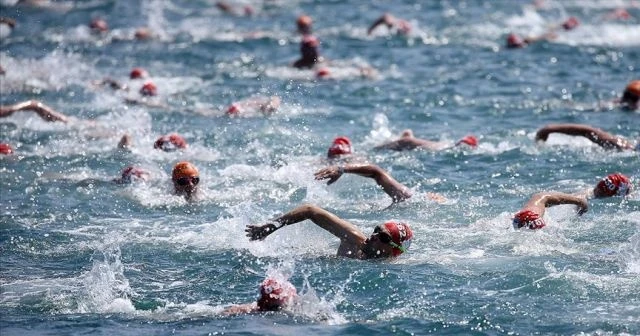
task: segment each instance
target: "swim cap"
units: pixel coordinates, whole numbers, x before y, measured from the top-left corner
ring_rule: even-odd
[[[174,151],[178,149],[185,149],[188,145],[186,141],[183,137],[176,133],[171,134],[162,136],[157,139],[154,144],[154,149],[160,149],[164,151]]]
[[[341,155],[346,155],[352,153],[352,148],[350,139],[344,136],[342,136],[334,139],[333,143],[329,149],[327,154],[328,158],[334,158]]]
[[[278,310],[291,302],[291,300],[298,294],[295,288],[289,281],[279,281],[273,278],[268,278],[263,281],[259,287],[260,292],[260,296],[257,302],[259,309],[263,311],[271,311]]]
[[[515,34],[511,33],[512,34],[509,34],[506,41],[507,43],[507,47],[510,48],[519,48],[523,47],[527,44],[526,43],[522,38]]]
[[[631,186],[629,178],[622,174],[618,173],[614,173],[609,175],[601,180],[594,189],[594,196],[599,197],[624,196],[629,194],[631,190]]]
[[[236,103],[232,103],[228,108],[227,107],[226,114],[231,115],[236,115],[240,113],[241,112],[240,105]]]
[[[543,219],[536,213],[530,210],[522,210],[514,215],[512,224],[513,224],[514,229],[519,229],[525,227],[533,230],[542,228],[546,225]]]
[[[411,229],[408,224],[390,221],[383,224],[382,227],[391,237],[394,244],[401,246],[405,251],[410,247],[413,236],[413,233]],[[398,256],[404,252],[401,248],[397,247],[393,247],[392,253],[394,257]]]
[[[458,141],[456,144],[457,145],[464,143],[470,146],[475,147],[477,146],[478,142],[477,138],[475,136],[471,135],[467,135]]]
[[[178,162],[174,167],[172,173],[172,180],[176,180],[180,178],[185,177],[189,178],[192,177],[199,176],[199,172],[197,168],[192,164],[190,162],[182,161],[183,162]]]
[[[150,174],[146,171],[138,167],[133,166],[129,166],[125,168],[124,168],[121,175],[120,183],[131,183],[134,181],[139,179],[143,181],[146,181],[149,175]]]
[[[148,77],[148,74],[146,70],[142,68],[136,67],[137,68],[133,68],[130,73],[130,79],[138,79]]]
[[[318,70],[317,69],[316,76],[319,78],[326,78],[330,76],[330,71],[328,68],[324,67]]]
[[[636,97],[640,97],[640,80],[634,80],[628,84],[625,90],[625,92],[628,92],[636,96]]]
[[[579,25],[579,21],[574,17],[569,17],[562,25],[562,27],[566,30],[571,30],[578,26]]]
[[[157,88],[155,84],[153,82],[149,81],[148,81],[141,87],[140,92],[143,96],[153,96],[157,95]]]
[[[302,15],[297,18],[296,23],[299,30],[300,31],[304,33],[309,33],[313,21],[311,17],[306,15]]]
[[[7,155],[9,155],[13,153],[13,149],[9,144],[5,143],[0,143],[0,154]]]

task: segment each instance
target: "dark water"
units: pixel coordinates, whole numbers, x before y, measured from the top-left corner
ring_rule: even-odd
[[[0,158],[1,207],[0,238],[0,330],[2,335],[159,335],[215,335],[534,334],[640,334],[640,204],[637,189],[629,197],[590,201],[590,212],[578,218],[572,206],[557,206],[546,211],[547,228],[534,232],[514,232],[510,218],[534,192],[546,190],[576,192],[590,188],[602,177],[618,170],[636,181],[640,176],[638,153],[604,151],[581,137],[551,136],[546,145],[535,145],[535,130],[550,122],[583,122],[632,139],[640,137],[639,114],[616,109],[592,110],[616,98],[628,82],[637,78],[640,55],[640,9],[629,7],[630,21],[603,20],[604,15],[617,7],[634,5],[633,1],[546,1],[546,7],[536,10],[526,1],[278,1],[252,2],[257,14],[249,18],[220,13],[212,1],[55,1],[50,9],[3,3],[0,14],[18,19],[18,27],[0,41],[0,64],[8,72],[0,78],[2,105],[35,98],[76,119],[68,124],[47,123],[27,112],[0,121],[0,141],[11,143],[17,154]],[[257,244],[244,237],[245,225],[267,220],[304,202],[318,204],[355,224],[367,234],[380,222],[395,218],[410,223],[416,235],[409,252],[392,262],[366,262],[333,257],[339,241],[310,222],[289,226]],[[325,165],[324,156],[332,139],[340,134],[351,137],[357,155],[384,168],[416,193],[409,202],[388,208],[391,200],[369,180],[349,175],[331,186],[313,180],[313,172]],[[226,306],[256,300],[258,283],[268,274],[286,274],[301,293],[298,304],[288,312],[228,317],[219,315]],[[299,37],[294,32],[294,19],[303,12],[312,15],[323,55],[332,61],[333,80],[315,80],[313,71],[298,71],[287,66],[297,58]],[[417,136],[451,143],[469,133],[480,137],[479,148],[394,153],[374,151],[373,147],[393,138],[409,127]],[[171,193],[170,168],[181,159],[191,161],[200,169],[202,198],[192,205]],[[503,49],[506,33],[538,34],[572,14],[580,19],[580,27],[519,51]],[[284,104],[273,116],[226,117],[223,112],[231,102],[257,95],[278,95]],[[131,67],[144,66],[158,87],[161,108],[123,104],[123,96],[135,97],[141,82],[126,79]],[[367,26],[386,10],[413,23],[414,31],[409,37],[392,36],[381,29],[372,38],[366,35]],[[123,187],[109,182],[128,164],[140,165],[152,173],[151,181]],[[191,144],[187,151],[166,153],[150,149],[157,136],[178,131]],[[107,76],[128,83],[134,91],[122,95],[91,83]],[[93,16],[107,19],[112,31],[102,36],[93,36],[85,26]],[[135,28],[152,26],[158,38],[144,42],[131,40]],[[116,151],[115,144],[124,132],[134,137],[132,152]],[[438,192],[448,199],[443,205],[429,199],[428,192]],[[359,67],[375,67],[375,78],[361,77]]]

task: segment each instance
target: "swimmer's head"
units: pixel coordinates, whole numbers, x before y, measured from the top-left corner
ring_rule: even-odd
[[[311,17],[306,15],[302,15],[297,18],[296,22],[297,28],[299,33],[304,34],[310,34],[311,32],[312,25],[313,21]]]
[[[13,149],[9,144],[5,143],[0,143],[0,154],[5,155],[9,155],[14,153]]]
[[[138,40],[147,40],[151,38],[152,36],[151,30],[149,28],[145,27],[141,27],[135,30],[134,37]]]
[[[97,33],[103,33],[108,31],[108,25],[106,21],[106,20],[99,18],[95,18],[90,22],[89,27],[91,30]]]
[[[263,281],[259,287],[260,295],[257,302],[258,307],[262,311],[276,311],[291,303],[297,294],[295,287],[289,282],[285,280],[277,280],[273,278],[268,278]]]
[[[305,35],[302,40],[300,49],[301,53],[303,59],[307,59],[309,60],[313,59],[316,62],[319,57],[319,53],[318,48],[320,43],[318,39],[311,35]]]
[[[369,244],[374,241],[378,241],[391,247],[391,256],[396,257],[407,251],[411,244],[413,233],[408,224],[395,222],[396,221],[390,221],[380,225],[376,226],[371,237],[368,240]]]
[[[119,183],[128,184],[137,181],[144,181],[148,180],[149,176],[148,172],[138,167],[134,166],[129,166],[124,168],[121,174],[121,178],[115,181]]]
[[[512,222],[514,229],[526,228],[534,230],[543,228],[546,225],[543,219],[536,213],[530,210],[522,210],[514,215]]]
[[[231,116],[233,115],[237,115],[241,112],[241,108],[239,104],[235,103],[234,103],[230,105],[225,112],[226,112],[226,114]]]
[[[165,135],[160,137],[155,141],[154,146],[155,149],[160,149],[166,152],[174,151],[180,149],[184,149],[188,147],[188,145],[186,141],[183,137],[176,133],[170,133],[172,134]]]
[[[618,173],[614,173],[607,176],[598,182],[596,186],[593,191],[595,197],[599,198],[617,196],[623,196],[628,195],[631,191],[632,187],[630,181],[628,177],[622,174]]]
[[[477,147],[478,143],[478,141],[476,137],[472,135],[468,135],[457,141],[456,145],[464,144],[468,145],[472,147]]]
[[[334,139],[332,144],[328,151],[327,155],[330,159],[339,157],[339,156],[352,154],[352,147],[350,139],[345,136],[341,136]]]
[[[526,46],[526,42],[519,36],[515,34],[512,33],[507,36],[506,42],[506,46],[509,48],[521,48]]]
[[[628,84],[624,91],[623,96],[621,99],[622,103],[633,109],[637,109],[640,104],[640,80],[634,80]]]
[[[133,68],[130,73],[130,79],[140,79],[148,77],[148,73],[145,69],[138,67],[134,68]]]
[[[318,69],[316,73],[316,77],[324,79],[330,77],[331,73],[329,69],[325,67],[321,67],[323,68]]]
[[[566,21],[562,23],[562,25],[563,29],[567,30],[571,30],[575,28],[580,24],[577,18],[573,17],[569,17]]]
[[[195,166],[189,162],[184,161],[176,164],[172,171],[172,181],[177,194],[185,194],[189,196],[197,190],[197,187],[200,181],[199,172]]]
[[[153,96],[157,95],[157,89],[156,85],[152,82],[150,81],[148,81],[144,83],[140,90],[140,94],[144,96]]]

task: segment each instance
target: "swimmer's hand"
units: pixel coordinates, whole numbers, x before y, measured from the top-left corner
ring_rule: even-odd
[[[245,229],[246,235],[251,241],[258,240],[262,240],[272,233],[276,231],[279,227],[272,223],[269,223],[261,226],[251,225],[247,225],[247,228]]]
[[[587,198],[580,198],[580,202],[577,204],[577,214],[580,216],[587,212],[588,210],[588,203],[586,199]]]
[[[315,180],[323,180],[328,179],[327,184],[328,185],[330,185],[337,181],[342,175],[344,172],[344,168],[337,166],[331,166],[322,169],[314,173]]]

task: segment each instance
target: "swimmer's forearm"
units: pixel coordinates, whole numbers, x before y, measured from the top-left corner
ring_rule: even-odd
[[[405,186],[393,178],[388,172],[376,165],[368,164],[370,165],[348,165],[342,168],[345,173],[352,173],[366,177],[373,178],[379,186],[381,186],[385,192],[387,194],[396,202],[402,201],[411,197],[411,194]]]
[[[585,197],[579,196],[558,192],[549,192],[545,193],[540,193],[533,196],[543,203],[544,207],[549,207],[558,205],[571,204],[576,205],[578,208],[580,213],[586,212],[588,208],[588,203]]]

